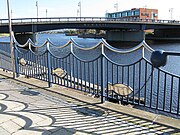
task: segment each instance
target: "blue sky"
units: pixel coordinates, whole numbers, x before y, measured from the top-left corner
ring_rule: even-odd
[[[117,10],[114,8],[114,4],[118,2],[118,9],[119,11],[126,10],[133,8],[145,7],[150,8],[157,8],[159,11],[159,19],[170,19],[170,14],[169,9],[173,7],[173,19],[180,20],[180,14],[179,1],[177,0],[170,0],[172,1],[166,0],[81,0],[82,5],[82,16],[89,17],[104,17],[106,12],[113,12]],[[10,0],[12,12],[12,17],[15,18],[20,18],[37,17],[36,1],[38,1],[39,13],[38,11],[39,17],[46,17],[46,8],[47,10],[47,16],[50,17],[75,17],[79,14],[77,14],[78,7],[78,3],[80,0]],[[6,0],[0,0],[0,18],[7,18],[7,9]]]

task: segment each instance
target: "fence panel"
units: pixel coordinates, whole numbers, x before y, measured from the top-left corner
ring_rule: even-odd
[[[89,47],[83,47],[79,45],[71,39],[68,43],[62,46],[55,46],[49,41],[40,47],[35,46],[32,42],[29,42],[24,46],[16,44],[15,47],[16,70],[17,74],[21,74],[27,77],[31,77],[46,81],[50,84],[56,84],[82,91],[101,98],[101,103],[106,100],[123,104],[132,104],[141,108],[147,108],[178,115],[180,115],[179,108],[180,110],[180,77],[167,72],[159,68],[154,68],[150,62],[144,57],[144,51],[145,49],[151,53],[152,49],[144,42],[134,48],[127,50],[120,50],[112,47],[103,40],[95,46]],[[10,63],[10,58],[8,52],[6,55],[7,50],[1,46],[0,49],[0,68],[9,69]],[[134,60],[133,58],[135,54],[139,56]]]
[[[0,42],[0,68],[1,68],[8,71],[12,71],[12,63],[10,53],[10,44],[6,42]]]

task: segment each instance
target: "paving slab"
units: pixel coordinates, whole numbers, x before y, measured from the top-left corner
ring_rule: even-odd
[[[8,121],[7,121],[1,124],[0,126],[10,133],[11,133],[11,134],[16,132],[22,128],[22,127],[10,120]]]
[[[40,134],[45,135],[80,135],[95,134],[93,135],[102,134],[106,135],[121,134],[164,134],[180,134],[179,130],[180,128],[180,120],[165,116],[155,114],[120,105],[107,102],[103,104],[100,104],[100,99],[91,97],[84,93],[60,86],[54,86],[51,88],[47,88],[47,83],[39,80],[23,78],[20,77],[15,80],[9,77],[12,75],[0,71],[0,78],[5,78],[0,80],[0,131],[6,135],[10,134],[17,135],[36,135]]]
[[[12,135],[4,129],[5,128],[0,127],[0,133],[3,135]]]

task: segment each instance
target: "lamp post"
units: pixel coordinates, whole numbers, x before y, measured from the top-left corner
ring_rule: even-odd
[[[13,12],[11,8],[11,20],[13,17]]]
[[[145,15],[145,19],[147,19],[147,5],[145,5],[144,8]]]
[[[77,18],[79,15],[79,9],[77,9]]]
[[[173,10],[175,9],[171,8],[169,10],[170,14],[170,18],[172,21],[173,17]]]
[[[114,4],[114,8],[116,9],[116,12],[118,12],[118,2]]]
[[[38,1],[36,1],[37,13],[37,22],[38,20]]]
[[[80,18],[81,20],[81,1],[79,1],[78,6],[79,8]]]
[[[14,57],[14,53],[13,48],[14,50],[13,45],[13,34],[12,36],[13,32],[12,34],[12,28],[11,15],[10,8],[10,4],[9,0],[7,0],[7,4],[8,14],[9,26],[10,40],[10,44],[11,58],[12,68],[13,74],[13,78],[15,78],[15,66]]]
[[[46,19],[47,17],[47,12],[48,12],[46,8]]]

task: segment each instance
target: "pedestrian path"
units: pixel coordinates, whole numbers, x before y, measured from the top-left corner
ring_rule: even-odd
[[[133,116],[104,107],[98,103],[86,102],[73,98],[71,98],[69,94],[67,96],[63,95],[59,96],[55,96],[52,94],[48,94],[38,90],[30,88],[17,82],[12,80],[5,76],[0,76],[0,134],[5,135],[40,135],[38,134],[47,135],[70,135],[77,134],[75,135],[93,134],[97,135],[102,134],[106,135],[115,134],[155,134],[160,134],[164,133],[171,134],[178,134],[178,129],[173,127],[161,124],[141,118]],[[87,97],[87,99],[92,97]],[[63,87],[59,87],[62,88],[63,91]],[[80,97],[80,93],[78,93]]]

